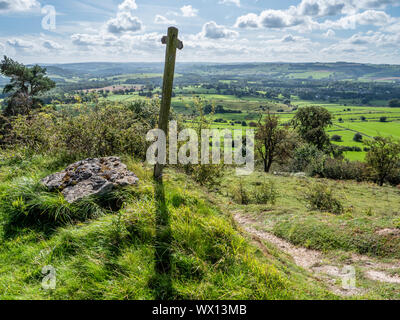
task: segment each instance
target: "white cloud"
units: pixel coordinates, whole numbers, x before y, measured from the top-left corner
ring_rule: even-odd
[[[306,31],[333,29],[354,29],[359,25],[383,26],[393,22],[394,20],[391,16],[384,11],[371,9],[363,10],[372,7],[376,7],[379,3],[381,7],[396,3],[400,5],[400,0],[384,0],[380,1],[376,0],[364,0],[360,1],[350,0],[302,0],[298,6],[291,6],[285,10],[274,10],[270,9],[262,11],[259,15],[251,13],[238,17],[234,27],[243,28],[262,28],[275,29],[296,28],[296,30]],[[342,16],[336,20],[321,20],[329,16]]]
[[[304,22],[304,19],[291,12],[292,10],[285,11],[279,10],[266,10],[261,13],[259,18],[260,20],[260,24],[266,28],[285,28],[289,27],[296,26]]]
[[[33,48],[35,43],[21,39],[15,38],[7,41],[7,44],[15,49],[26,49]]]
[[[322,35],[326,38],[331,38],[335,37],[336,33],[331,29],[330,29],[325,33]]]
[[[183,16],[186,17],[192,17],[197,16],[198,10],[194,8],[190,5],[186,5],[180,8],[181,11]]]
[[[116,18],[111,19],[106,23],[108,32],[112,33],[113,34],[120,34],[126,32],[136,32],[142,30],[143,26],[141,21],[138,17],[132,16],[131,12],[119,12]]]
[[[236,7],[240,7],[241,6],[240,1],[241,0],[220,0],[220,2],[218,3],[223,4],[232,4],[238,6]]]
[[[98,34],[73,34],[71,37],[72,43],[78,46],[110,46],[118,40],[118,38],[112,35],[110,35],[106,33],[100,33]]]
[[[282,42],[296,42],[296,40],[293,36],[289,34],[290,35],[286,35],[282,40]]]
[[[333,16],[341,14],[346,5],[346,1],[340,0],[303,0],[298,7],[298,12],[303,15],[310,16],[318,16],[322,17],[327,16]]]
[[[51,40],[45,40],[42,45],[43,45],[44,48],[51,50],[58,50],[63,49],[63,46],[56,42]]]
[[[330,56],[336,57],[336,58],[342,54],[346,54],[344,55],[347,56],[350,54],[353,57],[366,50],[368,48],[359,46],[355,46],[351,44],[343,43],[337,43],[321,50],[321,53]]]
[[[141,57],[141,59],[154,55],[154,53],[161,56],[164,48],[160,40],[163,35],[158,33],[136,34],[124,34],[118,37],[113,36],[106,33],[99,34],[76,34],[71,37],[74,44],[79,47],[77,52],[86,52],[86,56],[91,53],[97,56],[101,54],[105,57],[113,58],[111,57],[132,57],[133,53]]]
[[[141,20],[137,17],[132,15],[132,10],[137,9],[137,5],[135,0],[124,0],[118,7],[118,12],[115,18],[113,18],[107,21],[105,26],[108,32],[112,34],[122,34],[126,32],[135,32],[139,31],[143,29],[143,25]]]
[[[383,11],[368,10],[361,13],[351,16],[347,17],[350,19],[354,19],[357,24],[364,25],[371,25],[380,26],[384,25],[388,23],[392,20],[390,16],[386,13]]]
[[[170,20],[167,18],[161,15],[156,15],[154,22],[154,23],[158,24],[162,24],[175,25],[177,24],[175,20]]]
[[[235,27],[244,28],[258,28],[259,26],[259,16],[255,14],[252,13],[242,16],[239,17],[236,22]]]
[[[101,45],[103,43],[98,35],[84,34],[73,34],[71,37],[72,43],[78,46]]]
[[[343,43],[351,44],[356,45],[370,45],[376,47],[400,47],[400,34],[389,35],[381,32],[376,32],[370,31],[366,33],[358,33],[353,35],[349,38],[343,41]]]
[[[238,32],[228,29],[225,27],[217,24],[213,21],[210,21],[203,25],[201,35],[206,38],[212,39],[233,38],[239,36]]]
[[[305,23],[306,20],[297,12],[297,8],[292,6],[287,10],[273,10],[271,9],[262,11],[260,15],[253,14],[253,13],[242,16],[237,19],[235,26],[241,28],[252,28],[263,27],[271,29],[280,29],[292,27]]]
[[[398,21],[390,25],[385,27],[384,30],[384,31],[394,33],[400,33],[400,20],[398,20]]]
[[[368,10],[361,13],[350,15],[343,17],[338,20],[334,21],[328,20],[320,24],[320,27],[324,29],[356,29],[357,26],[362,25],[383,26],[392,22],[394,20],[390,16],[383,11]]]
[[[118,6],[118,10],[121,11],[129,11],[137,9],[137,5],[135,0],[125,0]]]
[[[399,6],[400,4],[400,2],[397,0],[359,0],[357,1],[356,2],[356,6],[361,9],[380,8],[382,9],[387,7],[389,5],[395,5]]]
[[[5,12],[25,12],[33,10],[38,9],[40,8],[40,4],[38,1],[34,0],[0,0],[0,13]]]

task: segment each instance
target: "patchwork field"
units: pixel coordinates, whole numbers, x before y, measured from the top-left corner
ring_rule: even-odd
[[[211,114],[207,116],[212,123],[213,128],[222,129],[226,128],[237,129],[251,128],[250,123],[258,121],[260,114],[268,110],[278,115],[282,123],[288,123],[293,117],[297,108],[307,106],[322,106],[331,112],[334,117],[333,125],[328,130],[329,136],[336,135],[341,136],[341,141],[333,141],[334,144],[351,147],[359,147],[362,151],[351,151],[345,152],[345,157],[351,160],[364,161],[366,153],[364,149],[365,145],[361,142],[357,142],[353,140],[355,133],[361,133],[364,139],[369,139],[379,135],[386,136],[392,136],[400,139],[400,109],[387,107],[387,101],[371,101],[369,106],[352,105],[350,101],[343,100],[339,103],[328,103],[324,101],[312,101],[302,100],[297,97],[292,97],[290,105],[274,100],[259,97],[243,97],[239,98],[233,95],[217,93],[215,89],[207,89],[200,86],[179,86],[174,90],[175,95],[172,99],[172,106],[175,112],[183,115],[186,122],[194,122],[198,114],[199,106],[209,105],[215,108],[220,106],[231,112]],[[128,102],[140,99],[150,99],[140,96],[136,92],[125,95],[110,94],[106,99],[114,102]],[[159,87],[153,90],[154,97],[160,97],[161,93]],[[226,84],[235,80],[225,80]]]

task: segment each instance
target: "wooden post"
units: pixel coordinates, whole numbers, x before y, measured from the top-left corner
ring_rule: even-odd
[[[176,56],[176,51],[177,47],[180,51],[183,47],[183,43],[178,39],[178,29],[174,27],[170,27],[168,30],[168,36],[164,36],[161,41],[162,43],[167,45],[166,49],[165,64],[163,82],[162,98],[159,117],[159,121],[158,128],[164,131],[167,137],[169,114],[170,116],[170,109],[172,94],[174,76]],[[163,164],[156,163],[154,170],[154,177],[157,181],[162,179]]]

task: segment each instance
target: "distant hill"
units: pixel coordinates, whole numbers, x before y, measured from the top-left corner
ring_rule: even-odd
[[[194,63],[177,63],[176,72],[183,74],[196,74],[204,76],[250,77],[254,77],[270,79],[282,79],[337,80],[380,81],[400,81],[400,65],[382,65],[364,64],[341,62],[334,63],[234,63],[228,64]],[[102,78],[125,74],[145,74],[147,73],[158,74],[163,72],[163,63],[120,63],[95,62],[91,63],[80,63],[49,65],[47,66],[49,75],[56,78],[59,77],[66,79],[75,77],[85,79]]]

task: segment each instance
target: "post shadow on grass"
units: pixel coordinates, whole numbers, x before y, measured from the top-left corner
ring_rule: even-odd
[[[155,277],[151,281],[150,285],[155,291],[156,299],[163,300],[170,299],[173,295],[173,290],[171,276],[171,251],[172,235],[170,221],[170,216],[166,202],[164,187],[162,180],[154,180],[154,182],[156,209],[156,234],[154,246],[155,246]]]

